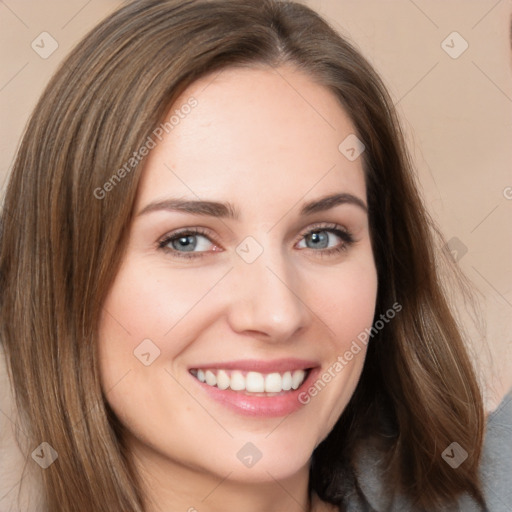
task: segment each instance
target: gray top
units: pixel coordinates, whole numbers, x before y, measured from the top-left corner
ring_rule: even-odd
[[[483,492],[487,507],[487,512],[512,512],[512,391],[510,391],[503,400],[498,408],[490,414],[487,420],[487,425],[480,471],[482,479]],[[394,496],[389,494],[383,484],[379,464],[380,456],[378,451],[370,446],[359,458],[356,465],[356,474],[357,482],[364,495],[363,499],[355,492],[346,512],[414,512],[414,507],[402,496]],[[482,512],[481,507],[471,498],[466,495],[461,497],[456,508],[450,508],[448,512]],[[457,463],[462,463],[463,454],[458,447],[450,445],[443,453],[443,458],[456,470]]]

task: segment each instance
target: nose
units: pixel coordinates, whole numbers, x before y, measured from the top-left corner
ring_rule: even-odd
[[[265,251],[257,260],[249,264],[239,260],[232,272],[232,287],[230,294],[228,320],[232,329],[236,332],[256,336],[265,341],[278,342],[285,342],[293,338],[299,330],[304,329],[310,321],[312,312],[308,307],[304,293],[300,288],[300,280],[290,263],[283,257],[275,258],[265,257]]]

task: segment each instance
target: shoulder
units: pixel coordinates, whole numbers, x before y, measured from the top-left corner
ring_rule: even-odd
[[[487,421],[486,431],[480,472],[482,481],[483,490],[489,512],[507,512],[512,510],[512,388],[502,401],[496,410],[489,414]]]
[[[512,508],[512,389],[502,401],[496,410],[488,415],[480,469],[482,488],[487,507],[487,512],[510,512]],[[355,461],[355,471],[357,486],[360,492],[353,495],[361,510],[369,510],[377,512],[400,511],[414,512],[415,508],[410,504],[404,496],[391,494],[384,481],[383,474],[385,470],[381,463],[382,453],[369,442]],[[466,512],[480,512],[480,507],[468,496],[464,495],[459,500],[457,509]]]

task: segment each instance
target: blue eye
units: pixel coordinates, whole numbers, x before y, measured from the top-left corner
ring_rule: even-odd
[[[351,233],[347,230],[337,225],[319,225],[302,234],[301,244],[303,239],[306,245],[305,248],[316,253],[321,257],[327,257],[336,255],[347,250],[354,243],[354,239]],[[336,244],[335,239],[340,239],[341,243]],[[334,240],[334,244],[330,243]]]
[[[206,233],[198,228],[188,229],[180,232],[172,234],[164,238],[158,245],[162,250],[172,252],[173,255],[186,258],[201,257],[206,250],[208,243],[212,243]],[[208,241],[207,244],[198,242],[198,237]],[[194,251],[199,247],[200,251]]]
[[[178,251],[182,249],[186,252],[191,252],[198,248],[201,244],[196,240],[202,235],[192,234],[184,234],[170,241],[168,245],[171,245],[173,249]]]
[[[324,230],[319,230],[311,231],[306,234],[303,239],[306,243],[306,247],[310,249],[327,249],[333,246],[329,244],[333,238],[333,233],[340,239],[340,235],[333,230],[322,229]],[[312,244],[307,245],[309,241]]]

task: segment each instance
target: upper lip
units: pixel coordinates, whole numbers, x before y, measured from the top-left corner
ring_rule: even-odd
[[[304,370],[316,367],[318,363],[314,361],[294,358],[285,358],[287,359],[267,360],[246,359],[242,360],[219,362],[203,364],[190,367],[190,369],[199,369],[203,370],[212,369],[219,369],[248,371],[253,371],[261,373],[283,373],[283,372],[303,369]]]

